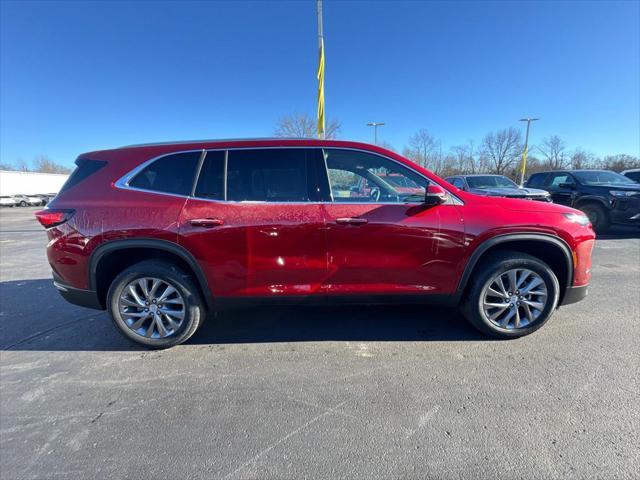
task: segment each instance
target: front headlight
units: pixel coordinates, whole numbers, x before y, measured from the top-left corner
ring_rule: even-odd
[[[577,213],[565,213],[564,216],[570,221],[574,223],[576,223],[582,226],[587,226],[590,222],[590,221],[586,215]]]
[[[614,197],[621,198],[626,198],[638,195],[640,195],[640,192],[632,191],[623,191],[613,190],[608,192]]]

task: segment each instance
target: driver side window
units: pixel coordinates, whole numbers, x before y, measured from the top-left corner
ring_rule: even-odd
[[[353,150],[325,149],[324,154],[333,202],[345,203],[421,203],[424,199],[425,189],[429,181],[406,167],[389,159],[373,154]]]

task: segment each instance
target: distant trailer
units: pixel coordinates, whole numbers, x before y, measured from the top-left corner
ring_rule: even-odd
[[[57,194],[58,192],[69,176],[68,174],[55,174],[49,173],[27,172],[0,170],[0,195],[4,196],[20,194],[28,195],[37,194]]]

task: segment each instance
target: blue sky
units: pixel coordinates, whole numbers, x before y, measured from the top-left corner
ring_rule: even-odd
[[[290,112],[315,112],[317,44],[314,0],[284,2],[53,2],[1,1],[0,86],[0,162],[13,162],[43,154],[69,166],[79,152],[143,142],[181,139],[271,136],[278,118]],[[425,127],[448,147],[473,139],[477,142],[490,130],[518,125],[517,118],[528,115],[541,117],[532,130],[533,143],[550,134],[558,134],[572,147],[580,146],[597,154],[622,153],[640,155],[640,2],[346,2],[324,1],[326,48],[326,115],[343,121],[342,138],[372,141],[372,130],[364,125],[371,121],[385,121],[379,136],[400,150],[412,133]]]

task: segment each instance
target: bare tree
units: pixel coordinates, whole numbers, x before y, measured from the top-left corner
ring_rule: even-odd
[[[397,152],[397,151],[393,145],[388,142],[384,141],[379,141],[378,144],[379,147],[395,152]]]
[[[594,155],[579,148],[578,148],[571,153],[569,162],[572,169],[578,169],[591,168],[595,167],[596,163],[596,159]]]
[[[46,173],[57,173],[66,174],[71,172],[71,169],[55,162],[49,158],[43,155],[39,155],[34,161],[34,165],[35,167],[33,171],[37,172]]]
[[[427,129],[420,129],[409,139],[408,146],[403,150],[404,155],[420,165],[433,170],[437,171],[439,157],[438,153],[439,143],[428,131]]]
[[[451,156],[452,167],[456,172],[457,174],[468,173],[474,174],[479,172],[481,168],[480,162],[476,158],[476,150],[474,146],[473,141],[469,140],[466,144],[451,147],[450,157]]]
[[[618,172],[628,169],[636,168],[640,168],[640,158],[625,154],[619,154],[617,155],[609,155],[598,161],[598,166],[601,168]]]
[[[491,132],[484,137],[481,148],[482,156],[486,161],[491,172],[498,174],[504,174],[514,167],[522,151],[521,138],[520,131],[510,127],[496,132]]]
[[[569,165],[570,159],[566,151],[566,144],[559,136],[555,135],[544,139],[542,143],[538,148],[538,149],[542,154],[544,158],[543,163],[546,168],[553,170],[557,170],[566,168]]]
[[[17,171],[27,172],[31,170],[30,169],[27,161],[26,161],[22,158],[17,158],[19,159],[15,162],[14,169]]]
[[[317,123],[316,119],[306,114],[302,114],[294,113],[294,114],[282,116],[277,123],[274,133],[276,137],[314,138],[317,136]],[[337,138],[341,130],[341,122],[334,120],[329,120],[325,127],[325,139],[333,139]]]

